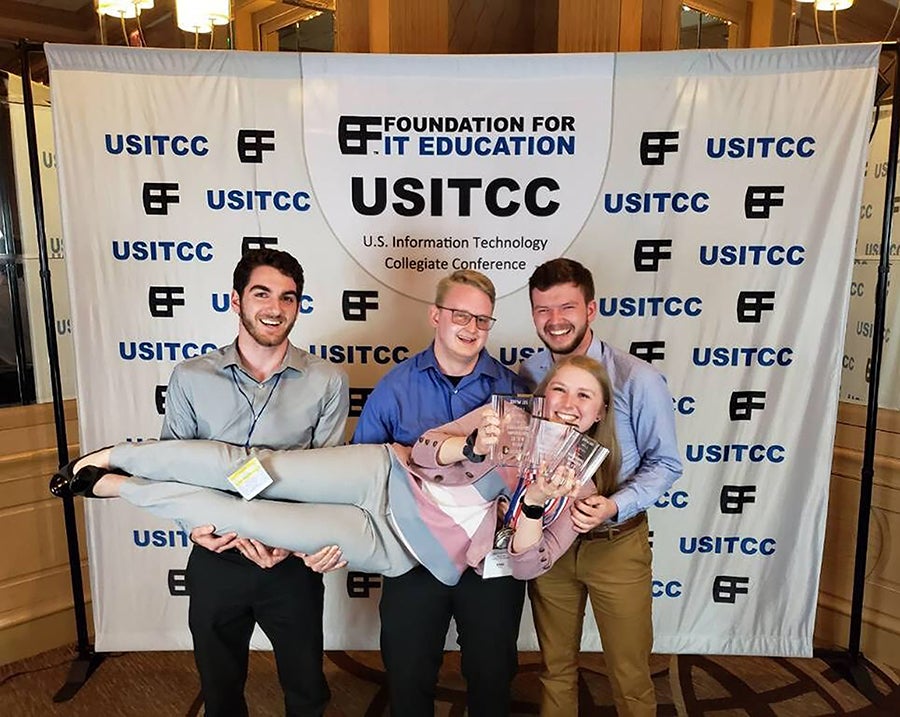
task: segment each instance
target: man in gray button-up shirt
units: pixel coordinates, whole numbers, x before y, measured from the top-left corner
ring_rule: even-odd
[[[280,449],[332,446],[342,443],[349,402],[347,377],[341,370],[291,345],[287,337],[296,320],[303,287],[303,272],[295,258],[284,252],[266,249],[246,253],[235,269],[231,305],[240,318],[239,334],[232,344],[175,366],[167,391],[162,439],[215,439],[239,445]],[[321,715],[330,696],[322,668],[323,630],[323,585],[321,576],[280,548],[272,548],[245,537],[216,535],[213,526],[202,526],[190,531],[195,546],[188,562],[186,579],[190,594],[189,620],[207,717],[247,715],[243,693],[251,633],[257,622],[272,642],[288,717]],[[304,560],[321,573],[340,565],[337,550],[328,548]]]

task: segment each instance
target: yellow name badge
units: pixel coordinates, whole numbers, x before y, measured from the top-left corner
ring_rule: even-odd
[[[228,481],[245,500],[249,500],[255,497],[263,490],[274,482],[260,462],[258,458],[253,456],[227,477]]]

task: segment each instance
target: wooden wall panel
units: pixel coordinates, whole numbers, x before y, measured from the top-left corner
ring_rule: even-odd
[[[448,52],[449,42],[449,0],[369,0],[369,15],[370,47],[372,52],[381,52],[423,54],[444,54]]]
[[[58,466],[52,408],[48,405],[0,409],[0,543],[14,548],[0,552],[0,665],[74,641],[75,634],[66,538],[61,501],[48,493],[48,480]],[[65,404],[71,456],[77,455],[77,425],[74,400]],[[76,506],[85,588],[89,590],[82,504],[81,499],[76,499]]]
[[[791,4],[782,0],[753,0],[751,3],[749,39],[749,46],[755,48],[788,45],[790,40],[791,18]]]
[[[864,597],[862,649],[869,658],[894,666],[900,666],[900,412],[881,410],[879,414],[872,506],[868,543],[867,573]],[[849,631],[849,619],[855,551],[860,479],[865,420],[865,407],[841,403],[837,426],[816,629],[817,640],[820,644],[846,647]]]
[[[680,24],[681,4],[680,0],[663,0],[662,5],[662,11],[660,31],[660,50],[677,50],[680,36]]]
[[[559,0],[558,52],[613,52],[619,50],[620,0]]]
[[[369,9],[368,2],[357,0],[338,0],[335,5],[335,52],[370,52],[370,47]]]
[[[0,409],[0,457],[15,455],[19,453],[27,453],[46,448],[55,448],[56,440],[52,407],[48,404],[7,408]],[[64,414],[67,424],[67,437],[70,445],[78,440],[77,423],[77,413],[74,399],[64,402]]]
[[[531,0],[449,0],[449,52],[455,54],[524,53],[533,52],[535,27],[535,3]]]
[[[666,50],[673,50],[678,49],[680,34],[680,26],[681,4],[678,0],[643,0],[641,31],[641,50],[645,51]]]
[[[7,626],[0,624],[0,666],[68,644],[76,644],[76,633],[74,611],[70,607],[56,612]],[[89,605],[87,613],[89,632],[93,635],[93,624],[91,611]]]
[[[643,10],[644,0],[621,0],[618,51],[640,51],[642,46]]]
[[[558,0],[534,0],[534,53],[552,53],[557,52],[558,44],[558,23],[559,5]]]

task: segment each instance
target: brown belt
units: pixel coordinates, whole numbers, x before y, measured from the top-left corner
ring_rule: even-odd
[[[609,540],[630,532],[636,529],[647,522],[647,516],[645,512],[642,512],[621,523],[615,524],[604,524],[592,529],[585,533],[580,535],[580,539],[584,541],[596,540],[600,539]]]

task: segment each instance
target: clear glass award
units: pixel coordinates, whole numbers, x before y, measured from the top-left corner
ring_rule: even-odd
[[[543,469],[548,476],[552,476],[564,462],[580,434],[569,426],[564,424],[553,422],[533,415],[529,424],[527,437],[519,464],[520,471],[527,472],[533,474],[539,469]]]
[[[518,467],[519,473],[534,476],[540,468],[550,477],[563,465],[572,469],[579,484],[583,484],[592,478],[609,453],[608,449],[589,436],[566,424],[558,423],[543,418],[544,398],[527,394],[497,394],[492,397],[491,407],[500,417],[500,436],[496,445],[492,447],[491,458]]]
[[[608,449],[589,436],[568,425],[552,422],[548,420],[532,417],[527,441],[522,451],[523,457],[519,464],[520,470],[534,473],[542,468],[547,476],[552,476],[561,466],[573,469],[575,479],[579,485],[591,480],[598,469],[609,453]]]
[[[492,447],[490,456],[492,460],[500,460],[506,463],[515,464],[520,464],[528,435],[532,415],[540,417],[543,413],[543,397],[526,394],[494,394],[491,400],[491,407],[497,414],[500,420],[500,435],[497,444]]]
[[[576,481],[581,485],[591,480],[602,463],[609,454],[609,450],[591,437],[570,429],[577,434],[577,438],[570,450],[565,460],[565,465],[573,469]]]

